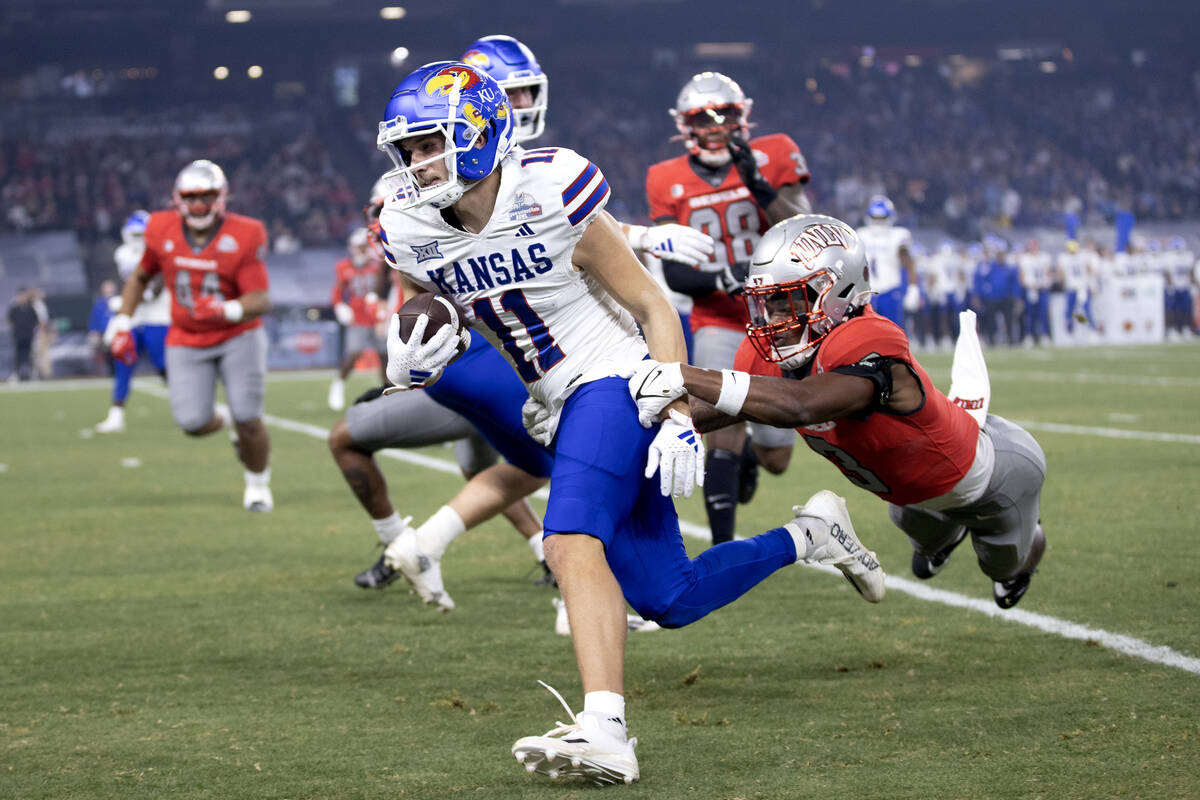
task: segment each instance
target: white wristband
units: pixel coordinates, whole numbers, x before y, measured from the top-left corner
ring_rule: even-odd
[[[223,312],[226,320],[232,323],[236,323],[241,321],[244,315],[244,309],[242,304],[237,300],[231,300],[223,302]]]
[[[744,372],[729,370],[722,370],[722,383],[719,397],[715,405],[716,409],[729,416],[739,416],[750,387],[750,375]]]

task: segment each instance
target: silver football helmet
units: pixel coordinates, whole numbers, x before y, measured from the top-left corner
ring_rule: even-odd
[[[688,151],[708,166],[720,166],[729,162],[728,142],[731,135],[737,133],[745,138],[749,136],[749,116],[753,103],[734,80],[718,72],[704,72],[694,75],[681,89],[674,108],[669,110]]]
[[[851,226],[830,216],[801,214],[779,222],[764,234],[753,254],[743,295],[749,311],[748,337],[762,358],[788,369],[798,369],[811,358],[817,345],[836,327],[868,303],[871,293],[865,248]]]
[[[187,164],[178,174],[174,186],[173,201],[190,228],[203,231],[212,226],[217,217],[224,215],[227,196],[227,181],[224,173],[218,165],[208,159],[200,159]]]

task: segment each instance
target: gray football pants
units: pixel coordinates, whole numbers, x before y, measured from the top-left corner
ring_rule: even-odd
[[[959,536],[964,527],[969,531],[981,570],[993,580],[1002,581],[1019,575],[1029,553],[1040,514],[1040,498],[1046,467],[1043,451],[1033,437],[1021,427],[996,415],[988,414],[983,432],[991,438],[995,449],[995,466],[987,488],[980,499],[968,506],[934,512],[917,506],[890,506],[889,513],[893,522],[907,534],[917,552],[932,554],[942,549]]]
[[[415,448],[450,442],[455,442],[455,457],[462,471],[475,474],[497,463],[499,456],[472,424],[459,414],[437,403],[424,391],[412,390],[379,397],[371,401],[352,405],[346,412],[347,428],[355,443],[373,452],[385,448]]]

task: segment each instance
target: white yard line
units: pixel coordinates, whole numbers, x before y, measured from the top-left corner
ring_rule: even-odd
[[[1200,675],[1200,660],[1164,646],[1157,646],[1143,640],[1098,629],[1050,616],[1016,609],[1004,611],[989,601],[931,587],[925,584],[888,574],[886,584],[890,591],[904,593],[923,600],[977,612],[996,619],[1033,628],[1068,639],[1093,641],[1102,646],[1133,657]],[[1200,444],[1200,436],[1141,432],[1019,421],[1023,427],[1051,432]],[[381,456],[455,475],[459,474],[458,465],[450,461],[403,450],[379,450]],[[323,440],[327,438],[328,430],[319,426],[268,414],[263,416],[267,425]],[[707,526],[680,519],[680,528],[684,535],[706,541],[712,538]],[[105,385],[108,381],[78,381],[40,385],[41,390],[88,388]],[[153,382],[139,383],[138,389],[152,395],[166,398],[166,388]],[[534,496],[544,501],[548,496],[548,491],[542,488]],[[824,571],[836,574],[837,570],[831,567],[817,567]]]
[[[1092,628],[1055,617],[1016,609],[1003,611],[992,602],[936,588],[904,578],[888,574],[886,584],[889,591],[905,593],[920,599],[977,612],[1004,621],[1034,628],[1069,639],[1092,641],[1110,649],[1151,662],[1181,669],[1200,676],[1200,660],[1183,654],[1164,646],[1158,646],[1136,638]],[[459,471],[456,463],[403,450],[379,450],[381,456],[457,475]],[[265,420],[269,425],[323,439],[327,437],[328,431],[317,426],[266,414]],[[711,533],[707,526],[681,519],[680,528],[684,535],[705,541],[711,541]],[[544,500],[548,497],[548,491],[542,488],[534,496]],[[839,574],[834,567],[818,567],[824,571]]]

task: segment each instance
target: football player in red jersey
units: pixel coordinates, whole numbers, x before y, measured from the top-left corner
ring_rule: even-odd
[[[348,240],[348,256],[339,260],[335,266],[336,279],[332,292],[331,303],[336,319],[343,329],[343,356],[337,376],[330,386],[328,404],[332,410],[339,411],[345,408],[345,380],[361,355],[369,348],[379,354],[381,379],[385,381],[386,348],[382,339],[376,335],[379,297],[377,290],[381,266],[379,260],[372,258],[368,229],[364,227],[353,230]]]
[[[810,178],[806,162],[794,141],[784,133],[749,139],[749,116],[752,104],[735,81],[720,73],[706,72],[693,76],[682,89],[671,112],[689,153],[649,167],[646,186],[651,218],[658,224],[679,223],[701,231],[716,239],[716,252],[696,270],[678,262],[664,261],[663,273],[670,288],[694,298],[690,322],[694,341],[692,364],[709,369],[729,368],[748,322],[744,304],[736,297],[745,280],[748,262],[762,234],[775,222],[811,209],[803,188]],[[736,502],[748,500],[749,478],[742,455],[746,439],[745,426],[731,426],[707,436],[705,503],[714,545],[731,539],[734,534]],[[795,433],[755,424],[751,432],[758,458],[771,473],[780,474],[786,469]]]
[[[134,345],[129,331],[130,317],[142,298],[149,281],[161,272],[171,296],[171,325],[167,338],[167,381],[172,414],[177,424],[190,436],[205,436],[232,425],[236,451],[245,469],[244,508],[253,511],[272,511],[273,500],[269,485],[269,435],[262,421],[268,344],[261,317],[270,309],[267,271],[263,259],[267,243],[266,229],[259,220],[226,212],[227,181],[221,168],[209,160],[196,160],[184,167],[176,178],[173,196],[175,209],[151,213],[145,232],[145,251],[140,264],[126,282],[111,349],[116,359],[128,358]],[[217,377],[225,386],[229,407],[214,404]]]
[[[1012,608],[1025,593],[1046,545],[1038,514],[1046,460],[1036,440],[1021,427],[990,413],[983,426],[936,388],[912,354],[904,331],[868,306],[871,291],[863,245],[852,228],[839,220],[819,215],[800,215],[774,226],[756,248],[744,294],[750,317],[749,335],[738,352],[734,370],[706,370],[684,365],[646,363],[629,383],[644,425],[656,417],[665,402],[688,392],[699,430],[712,430],[739,420],[796,427],[810,448],[834,463],[850,481],[889,502],[891,519],[909,536],[914,548],[912,569],[917,578],[928,579],[944,567],[952,551],[970,532],[981,569],[994,583],[994,601],[1002,608]]]

